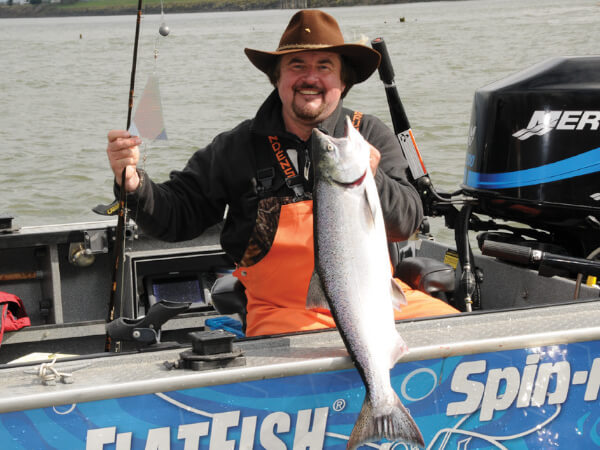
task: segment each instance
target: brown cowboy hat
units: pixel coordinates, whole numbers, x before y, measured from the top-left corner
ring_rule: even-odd
[[[279,56],[290,53],[306,51],[323,50],[337,53],[343,56],[354,69],[357,77],[356,83],[364,81],[377,69],[381,56],[378,52],[362,44],[345,44],[339,25],[332,16],[319,10],[301,10],[292,17],[282,36],[277,50],[272,52],[263,51],[245,48],[245,53],[251,62],[261,71],[268,74],[270,69],[276,62]]]

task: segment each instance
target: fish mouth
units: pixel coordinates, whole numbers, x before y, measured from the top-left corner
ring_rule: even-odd
[[[334,179],[333,181],[337,184],[346,188],[351,188],[356,187],[362,184],[367,175],[367,171],[365,169],[365,172],[357,179],[351,182],[343,182]]]

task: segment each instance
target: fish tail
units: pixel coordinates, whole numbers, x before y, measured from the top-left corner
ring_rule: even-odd
[[[386,438],[391,441],[403,441],[412,446],[417,446],[421,448],[425,446],[421,432],[408,411],[404,406],[398,396],[394,392],[395,398],[394,406],[392,410],[389,414],[379,415],[373,409],[368,396],[366,397],[356,423],[348,441],[347,448],[353,450],[362,444],[369,442],[376,441]]]

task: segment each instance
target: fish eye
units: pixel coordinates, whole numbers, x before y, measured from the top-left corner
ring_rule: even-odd
[[[327,150],[331,152],[332,151],[334,150],[334,147],[330,142],[327,146]]]

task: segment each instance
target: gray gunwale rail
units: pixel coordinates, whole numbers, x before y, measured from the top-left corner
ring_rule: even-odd
[[[176,349],[88,358],[77,361],[57,362],[55,368],[60,371],[73,373],[74,383],[44,386],[36,374],[39,365],[6,367],[1,370],[3,383],[0,389],[0,413],[123,397],[305,374],[348,369],[353,367],[337,330],[245,340],[236,343],[243,351],[246,358],[246,366],[197,372],[188,370],[167,370],[163,362],[177,360],[182,349]],[[530,347],[556,345],[600,339],[600,309],[595,301],[564,305],[480,314],[464,314],[442,318],[398,322],[397,327],[409,346],[410,352],[403,357],[403,362]]]

